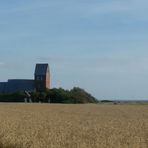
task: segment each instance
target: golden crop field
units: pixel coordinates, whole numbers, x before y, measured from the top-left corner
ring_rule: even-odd
[[[0,148],[148,148],[148,105],[105,105],[101,104],[73,105],[66,105],[38,104],[10,104],[0,103]]]

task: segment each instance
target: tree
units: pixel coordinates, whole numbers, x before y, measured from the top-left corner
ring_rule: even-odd
[[[69,90],[65,90],[62,88],[55,88],[48,90],[47,90],[43,92],[35,92],[35,91],[30,93],[31,95],[32,102],[42,102],[46,103],[49,102],[49,98],[50,99],[50,103],[65,103],[69,104],[86,103],[96,103],[98,102],[96,98],[94,98],[91,94],[87,93],[84,89],[77,87],[72,88],[74,89]],[[5,94],[0,94],[0,101],[7,102],[24,102],[25,94],[22,92],[15,92],[17,93]]]

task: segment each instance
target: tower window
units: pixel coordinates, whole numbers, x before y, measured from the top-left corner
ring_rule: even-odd
[[[43,77],[41,76],[37,76],[37,80],[43,80]]]

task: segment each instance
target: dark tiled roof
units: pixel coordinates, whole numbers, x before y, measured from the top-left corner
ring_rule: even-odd
[[[47,63],[43,64],[36,64],[35,73],[35,75],[45,75],[47,71],[48,72],[49,71],[49,67]]]
[[[5,91],[7,86],[7,82],[0,82],[0,93],[6,92]]]
[[[7,80],[9,81],[5,83],[1,82],[0,83],[0,93],[7,93],[12,92],[23,91],[27,90],[25,91],[31,91],[35,90],[35,85],[34,80],[30,80],[26,79],[27,80],[23,79],[22,80],[20,79],[16,79],[12,80]]]

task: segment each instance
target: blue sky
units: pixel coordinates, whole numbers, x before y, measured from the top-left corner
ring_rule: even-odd
[[[66,89],[70,89],[74,86],[78,86],[83,88],[99,99],[147,99],[148,95],[148,49],[147,51],[148,43],[148,16],[148,1],[144,0],[77,0],[30,0],[20,1],[16,0],[10,1],[6,0],[4,1],[0,1],[0,81],[5,81],[11,78],[33,78],[35,63],[49,63],[50,65],[52,78],[52,87],[62,87]]]

